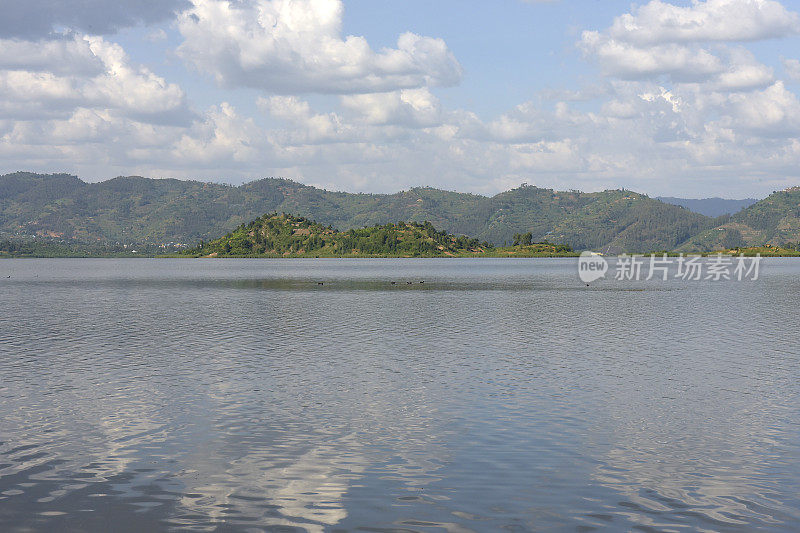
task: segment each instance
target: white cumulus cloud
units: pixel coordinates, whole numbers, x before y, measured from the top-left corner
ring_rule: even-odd
[[[179,56],[202,72],[212,75],[220,85],[251,87],[278,94],[288,94],[308,92],[337,94],[385,92],[398,89],[454,85],[461,79],[461,67],[443,40],[409,33],[400,34],[396,48],[374,51],[363,37],[342,35],[343,4],[341,0],[249,0],[242,2],[227,0],[193,0],[193,6],[180,14],[178,26],[184,40],[178,49]]]
[[[582,40],[580,44],[585,53],[599,62],[605,73],[625,79],[640,79],[662,75],[668,75],[681,81],[698,81],[707,79],[724,71],[725,67],[721,59],[709,51],[699,47],[679,45],[672,43],[641,47],[631,43],[614,39],[608,35],[595,31],[583,32]]]
[[[195,0],[179,16],[177,28],[184,37],[178,55],[225,86],[260,88],[260,95],[238,90],[233,97],[209,91],[219,99],[203,112],[192,113],[182,87],[131,60],[122,48],[107,38],[70,33],[28,39],[0,38],[0,159],[7,170],[72,171],[91,178],[122,174],[239,180],[275,175],[336,189],[386,192],[420,184],[489,194],[527,182],[542,186],[591,190],[624,186],[651,193],[748,194],[790,185],[800,180],[800,103],[789,80],[800,80],[800,62],[785,58],[778,72],[758,60],[747,41],[794,34],[796,16],[775,1],[711,0],[677,6],[656,0],[617,18],[609,28],[583,33],[578,46],[603,71],[578,90],[546,91],[493,116],[481,117],[469,109],[449,108],[434,86],[458,82],[461,70],[443,41],[404,33],[390,49],[373,49],[363,38],[343,35],[341,0]],[[255,98],[259,113],[249,116],[241,98]],[[306,96],[302,93],[329,93],[337,96]]]
[[[706,82],[719,89],[737,90],[767,87],[773,80],[773,71],[756,60],[752,53],[734,43],[781,37],[800,33],[800,15],[787,10],[781,3],[771,0],[695,0],[686,8],[657,0],[652,1],[616,18],[611,27],[603,31],[583,31],[579,45],[586,57],[597,62],[605,74],[628,80],[641,80],[665,77],[676,83]]]
[[[787,10],[780,2],[773,0],[694,0],[690,6],[683,7],[658,0],[654,0],[644,5],[635,7],[632,12],[617,17],[608,32],[611,38],[642,46],[667,43],[681,43],[723,41],[751,41],[781,37],[800,33],[800,16]]]
[[[437,98],[426,88],[406,89],[398,91],[383,93],[348,95],[342,96],[341,101],[343,107],[368,124],[383,125],[393,124],[414,127],[429,127],[439,125],[442,120],[442,108]]]
[[[65,116],[80,108],[107,110],[146,121],[188,121],[189,113],[184,92],[178,85],[169,83],[146,68],[132,63],[122,47],[101,37],[75,35],[69,38],[34,41],[0,39],[0,109],[5,110],[6,117],[29,118],[53,116]]]

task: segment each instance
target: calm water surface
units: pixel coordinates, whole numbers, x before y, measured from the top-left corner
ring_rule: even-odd
[[[800,518],[800,260],[767,260],[756,282],[599,282],[588,288],[577,280],[576,260],[141,260],[0,260],[0,531],[87,531],[541,531],[638,530],[655,531],[798,531]]]

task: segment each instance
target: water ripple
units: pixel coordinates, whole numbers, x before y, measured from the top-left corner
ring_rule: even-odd
[[[13,276],[0,282],[4,310],[0,318],[0,528],[5,531],[50,530],[143,530],[410,531],[569,530],[792,531],[800,527],[800,445],[798,402],[800,363],[800,261],[768,260],[761,280],[752,283],[602,282],[587,288],[577,280],[574,260],[334,260],[330,261],[8,260],[1,264]]]

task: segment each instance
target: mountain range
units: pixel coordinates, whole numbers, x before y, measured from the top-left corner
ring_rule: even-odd
[[[656,197],[656,199],[665,203],[682,206],[692,211],[711,217],[719,217],[727,214],[732,215],[757,202],[759,200],[753,198],[741,199],[725,199],[716,197],[712,198],[696,199],[690,199],[671,197]]]
[[[515,234],[531,232],[534,241],[547,241],[569,245],[576,250],[589,249],[613,252],[646,252],[660,250],[703,250],[728,244],[757,245],[800,241],[799,189],[781,191],[733,215],[714,218],[631,191],[611,190],[600,192],[557,191],[526,185],[491,197],[426,188],[416,188],[392,194],[370,194],[327,191],[285,179],[266,178],[235,187],[217,183],[136,177],[120,177],[97,183],[87,183],[69,174],[16,173],[0,176],[0,236],[7,238],[44,237],[72,242],[145,244],[178,243],[193,245],[202,240],[212,240],[267,213],[280,212],[306,217],[341,230],[405,221],[430,222],[449,233],[466,235],[501,246],[512,241]]]

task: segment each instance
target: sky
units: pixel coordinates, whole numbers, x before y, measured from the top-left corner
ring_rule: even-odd
[[[800,182],[800,0],[658,0],[636,3],[609,0],[141,0],[0,0],[0,171],[68,172],[94,182],[122,175],[206,180],[237,184],[265,177],[285,177],[310,185],[353,192],[393,192],[420,185],[490,195],[527,183],[541,187],[593,191],[625,187],[648,194],[687,197],[762,197]]]

